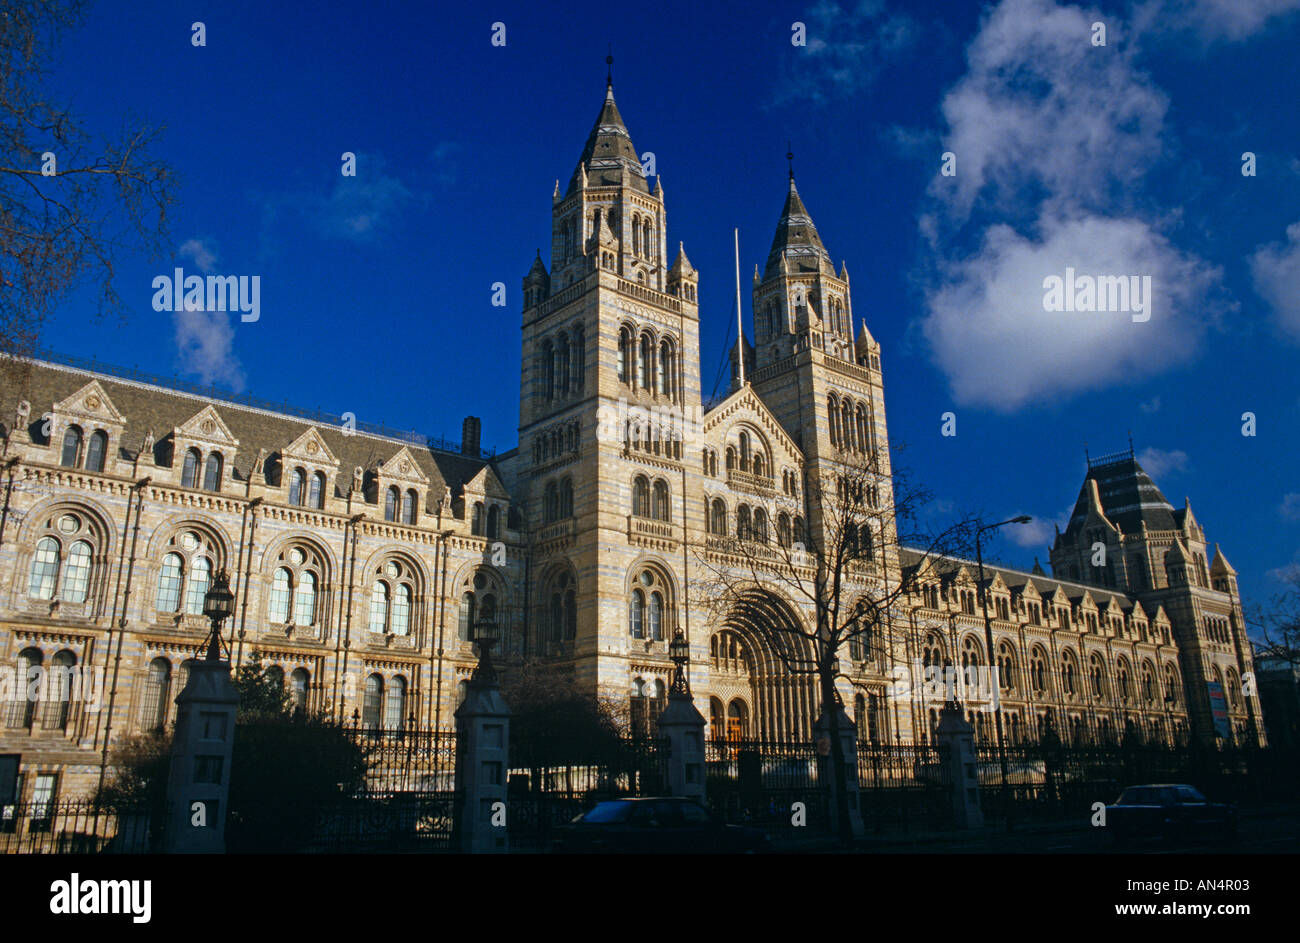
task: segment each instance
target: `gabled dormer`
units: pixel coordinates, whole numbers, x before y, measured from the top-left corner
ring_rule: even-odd
[[[485,465],[464,484],[462,496],[462,517],[470,524],[470,535],[496,540],[500,539],[508,518],[510,495],[491,465]]]
[[[172,472],[175,477],[174,483],[182,487],[220,492],[229,475],[229,470],[238,449],[239,442],[214,407],[209,404],[184,423],[172,430]]]
[[[56,462],[63,467],[100,473],[117,471],[119,451],[126,420],[114,405],[98,381],[92,380],[70,396],[54,404],[51,414],[48,441]]]
[[[310,427],[281,451],[279,486],[282,492],[281,499],[288,505],[322,509],[326,507],[326,501],[334,497],[339,469],[338,461],[317,429]],[[339,483],[341,492],[346,493],[349,484]]]
[[[1214,550],[1214,557],[1210,569],[1211,584],[1215,590],[1236,596],[1238,592],[1237,583],[1237,572],[1228,561],[1216,542]]]
[[[419,524],[424,508],[424,496],[428,490],[430,479],[422,470],[407,446],[403,446],[388,460],[380,463],[375,471],[376,491],[376,501],[383,514],[384,520],[413,526]]]

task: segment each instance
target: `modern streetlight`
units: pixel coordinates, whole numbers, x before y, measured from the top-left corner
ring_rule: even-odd
[[[221,660],[221,627],[225,620],[233,614],[235,599],[230,589],[227,571],[223,568],[217,574],[204,598],[203,613],[211,622],[212,629],[208,644],[206,659],[210,661]]]
[[[976,527],[975,538],[980,589],[983,603],[982,608],[986,643],[989,661],[990,677],[997,686],[999,698],[1001,685],[994,668],[994,656],[993,639],[988,605],[989,594],[985,584],[985,576],[982,558],[982,546],[981,537],[986,532],[991,532],[1008,524],[1028,524],[1033,519],[1028,515],[1020,515],[1001,522]],[[995,713],[995,726],[998,746],[1004,803],[1006,794],[1008,773],[1000,701]],[[1010,816],[1008,811],[1008,827],[1010,827]]]

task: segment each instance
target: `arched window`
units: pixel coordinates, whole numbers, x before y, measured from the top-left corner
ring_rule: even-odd
[[[315,574],[308,570],[300,574],[297,586],[294,593],[294,623],[301,626],[310,626],[316,623],[316,610],[317,590]]]
[[[649,381],[651,374],[652,348],[653,349],[651,337],[648,333],[643,333],[640,338],[637,368],[637,389],[648,389]]]
[[[1066,696],[1073,698],[1077,694],[1076,677],[1077,671],[1072,654],[1068,652],[1062,661],[1062,688]]]
[[[223,463],[221,452],[212,452],[206,457],[204,468],[204,489],[210,491],[219,491],[221,487]]]
[[[575,329],[572,342],[573,356],[573,385],[576,391],[580,392],[584,389],[585,381],[585,334],[584,329],[580,326]]]
[[[44,537],[38,542],[32,560],[29,578],[29,596],[39,599],[53,599],[57,588],[60,565],[60,548],[57,540],[51,537]]]
[[[789,548],[791,545],[791,524],[789,515],[784,511],[779,513],[777,520],[777,541],[779,545],[784,548]]]
[[[567,394],[569,387],[570,351],[568,338],[566,332],[560,332],[557,338],[556,348],[558,365],[557,376],[557,386],[559,394]]]
[[[1089,660],[1092,692],[1095,699],[1100,700],[1106,696],[1105,670],[1099,655],[1093,654]]]
[[[307,712],[310,687],[310,674],[306,669],[298,668],[293,671],[290,677],[290,690],[294,712],[302,715]]]
[[[384,728],[388,731],[401,731],[405,729],[407,716],[407,681],[402,675],[392,677],[387,687],[384,716]]]
[[[301,506],[303,497],[305,480],[305,471],[301,468],[296,468],[292,470],[290,477],[288,501],[291,506]]]
[[[326,475],[322,472],[318,471],[313,474],[310,482],[309,495],[309,506],[316,509],[323,509],[326,483]]]
[[[649,483],[645,476],[637,475],[633,483],[633,514],[639,517],[646,518],[650,517],[650,506]]]
[[[564,604],[564,639],[571,641],[576,639],[577,620],[576,609],[576,595],[574,589],[570,589],[565,593]]]
[[[471,530],[472,535],[478,536],[482,536],[484,531],[484,506],[482,502],[475,502],[472,513]]]
[[[753,526],[754,540],[763,543],[768,542],[768,523],[765,511],[761,508],[755,508],[753,512]]]
[[[652,259],[656,256],[653,250],[652,235],[652,224],[647,216],[643,221],[643,234],[642,241],[643,255],[648,259]]]
[[[658,590],[650,593],[648,609],[648,624],[647,629],[649,639],[656,640],[663,640],[662,622],[663,614],[663,599]]]
[[[402,498],[401,521],[405,524],[412,525],[416,523],[416,492],[409,488],[404,494]]]
[[[83,437],[83,432],[79,426],[71,425],[65,432],[62,445],[60,463],[64,467],[76,468],[80,455]]]
[[[409,634],[411,605],[412,600],[410,585],[401,582],[397,587],[396,595],[393,601],[391,631],[394,636],[405,636]]]
[[[676,362],[674,346],[670,340],[665,339],[661,342],[659,362],[659,392],[666,396],[674,396],[676,391]]]
[[[38,699],[27,696],[30,684],[42,684],[39,678],[39,670],[43,664],[43,654],[38,648],[27,648],[20,652],[17,659],[17,674],[10,697],[8,727],[15,728],[30,729],[33,724]]]
[[[745,504],[741,504],[738,509],[737,516],[737,531],[736,536],[743,540],[747,540],[752,539],[752,527],[751,512],[749,506]]]
[[[727,512],[726,506],[721,498],[713,498],[711,506],[711,532],[716,535],[724,536],[728,535]]]
[[[555,396],[555,359],[553,346],[550,340],[543,343],[541,352],[542,364],[542,373],[543,391],[545,399],[549,401]]]
[[[829,428],[829,435],[832,446],[838,447],[840,444],[840,433],[839,426],[840,416],[837,399],[834,394],[829,394],[827,399]]]
[[[92,548],[86,541],[80,540],[73,543],[69,551],[63,575],[60,597],[66,602],[77,603],[84,602],[87,596],[92,564]]]
[[[764,457],[761,453],[756,453],[753,457],[753,472],[755,476],[766,477],[766,469]]]
[[[633,638],[640,639],[644,638],[644,625],[645,597],[641,589],[634,589],[632,593],[629,608],[630,633]]]
[[[634,214],[632,220],[632,251],[633,255],[641,255],[641,231],[640,218],[639,214]]]
[[[475,598],[473,592],[465,592],[461,597],[458,613],[458,638],[462,641],[470,641],[475,614]]]
[[[656,520],[665,521],[670,520],[669,493],[667,483],[661,479],[656,479],[653,486],[653,515]]]
[[[68,721],[73,682],[73,673],[76,663],[76,658],[72,652],[64,650],[57,653],[52,659],[50,675],[48,680],[49,690],[45,695],[48,699],[43,711],[42,728],[53,730],[65,730]]]
[[[549,621],[552,640],[559,642],[562,638],[564,613],[563,606],[563,598],[560,592],[552,592],[550,599]]]
[[[165,555],[162,563],[156,599],[156,609],[163,612],[174,612],[179,611],[183,578],[183,567],[182,558],[179,553],[172,552]]]
[[[488,508],[487,521],[487,536],[494,540],[499,538],[500,524],[500,510],[498,505],[493,504]]]
[[[557,520],[559,516],[559,508],[558,491],[555,481],[547,482],[544,490],[543,505],[543,522],[549,524]]]
[[[154,658],[149,666],[141,704],[141,727],[146,732],[160,731],[165,726],[168,709],[171,680],[171,666],[167,658]]]
[[[560,516],[563,518],[573,517],[574,509],[573,482],[571,477],[566,477],[561,482],[559,499],[560,505]]]
[[[745,432],[741,432],[739,438],[739,453],[740,469],[748,473],[751,469],[751,448],[749,435]]]
[[[86,470],[94,472],[100,472],[104,470],[108,441],[108,434],[103,430],[96,430],[90,437],[86,461]]]
[[[198,556],[191,560],[185,594],[185,613],[191,615],[202,615],[204,599],[211,583],[212,565],[210,560],[205,556]]]
[[[384,681],[381,675],[376,673],[368,676],[365,685],[362,715],[362,723],[365,729],[374,731],[379,728],[381,723],[381,712],[383,703]]]
[[[200,455],[197,449],[192,448],[186,451],[182,473],[182,487],[193,488],[198,488],[198,472]]]
[[[395,486],[391,486],[386,489],[385,495],[384,518],[385,521],[396,522],[398,518],[399,489]]]
[[[384,633],[388,623],[390,600],[390,589],[387,583],[381,580],[376,580],[372,585],[369,625],[369,632],[380,634]]]
[[[630,383],[632,373],[631,369],[632,347],[631,333],[628,328],[622,327],[619,332],[618,343],[618,378],[621,382]]]
[[[857,438],[859,450],[865,452],[869,450],[869,442],[868,427],[865,406],[859,402],[856,409]]]
[[[847,450],[855,449],[852,405],[850,401],[846,399],[841,404],[841,434],[842,438],[841,447]]]

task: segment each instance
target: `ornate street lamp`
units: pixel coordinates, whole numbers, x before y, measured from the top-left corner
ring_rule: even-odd
[[[474,641],[479,647],[479,663],[473,673],[472,679],[480,684],[495,684],[497,679],[495,669],[491,662],[490,651],[499,639],[499,628],[494,619],[486,618],[477,621],[474,625]]]
[[[671,693],[689,695],[690,691],[684,668],[689,660],[689,645],[684,636],[683,630],[678,628],[669,644],[669,655],[675,666],[675,672],[671,687]]]
[[[221,660],[221,626],[234,612],[235,597],[231,591],[227,571],[223,568],[216,575],[204,598],[203,613],[211,622],[212,629],[208,644],[206,659],[212,661]]]

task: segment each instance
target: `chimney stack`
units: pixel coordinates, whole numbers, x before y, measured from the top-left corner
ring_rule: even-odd
[[[478,458],[480,453],[481,421],[480,417],[468,416],[463,420],[461,454],[474,458]]]

